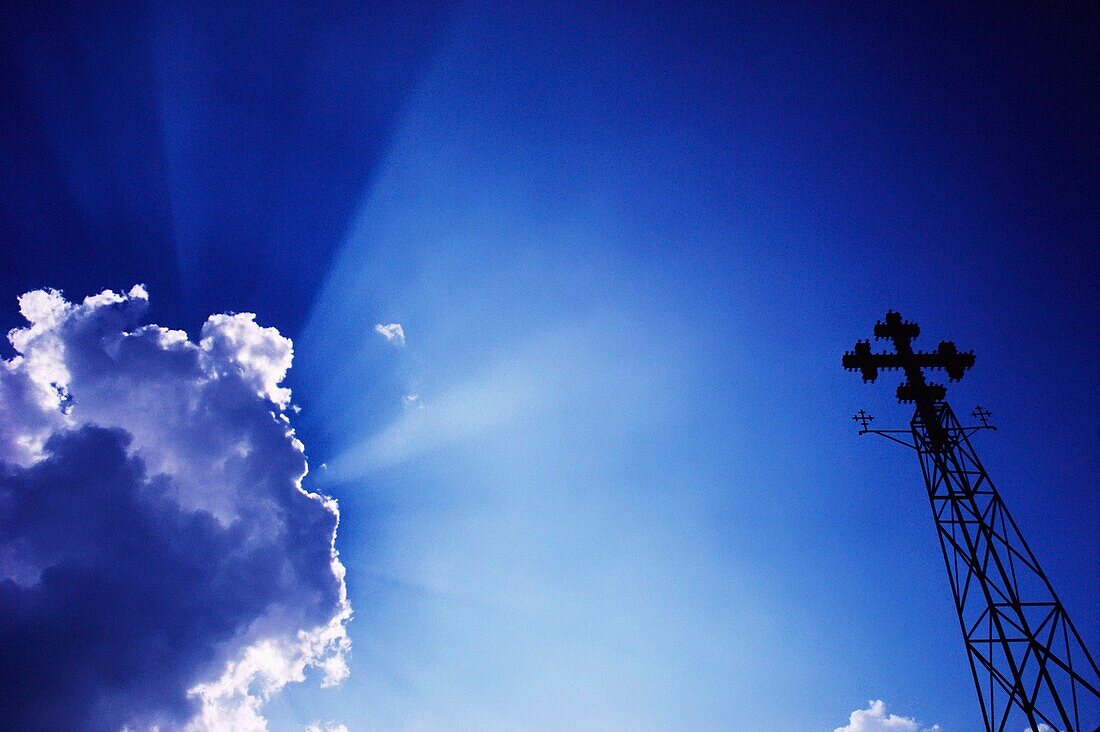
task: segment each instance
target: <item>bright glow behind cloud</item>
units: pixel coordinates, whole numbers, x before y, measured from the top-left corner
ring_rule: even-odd
[[[292,360],[292,344],[274,329],[259,327],[252,314],[212,315],[195,344],[184,333],[150,325],[134,328],[147,306],[147,292],[137,286],[124,296],[107,290],[76,304],[54,291],[32,291],[19,300],[29,325],[8,335],[18,354],[0,372],[0,508],[0,673],[8,680],[0,702],[6,727],[85,729],[156,726],[194,730],[264,730],[263,703],[289,683],[302,681],[310,667],[319,667],[325,683],[337,683],[347,675],[345,625],[351,614],[334,542],[339,513],[334,500],[302,489],[306,458],[284,411],[291,393],[280,384]]]

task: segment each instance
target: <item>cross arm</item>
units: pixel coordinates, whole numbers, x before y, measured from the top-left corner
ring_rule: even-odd
[[[959,352],[953,342],[941,342],[937,350],[932,352],[921,351],[906,353],[871,353],[870,341],[857,341],[854,350],[843,354],[842,366],[849,371],[861,371],[864,381],[874,382],[880,370],[892,370],[912,368],[945,370],[952,381],[958,381],[965,371],[973,366],[975,359],[973,352]]]

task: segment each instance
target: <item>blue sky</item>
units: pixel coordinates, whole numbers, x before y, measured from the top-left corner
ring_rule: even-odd
[[[245,11],[155,3],[66,13],[4,10],[3,275],[3,327],[17,325],[16,295],[39,286],[61,287],[72,297],[145,282],[154,322],[195,332],[209,312],[248,311],[295,341],[291,385],[315,486],[341,501],[338,542],[353,607],[351,677],[338,689],[290,686],[268,708],[273,730],[334,718],[354,729],[835,729],[870,699],[948,732],[975,729],[980,720],[914,455],[856,434],[850,416],[860,406],[899,426],[909,417],[893,400],[894,377],[869,387],[840,368],[840,355],[891,307],[920,322],[927,347],[947,338],[977,353],[977,365],[948,395],[960,413],[982,403],[1001,428],[978,441],[987,466],[1090,647],[1099,641],[1097,515],[1096,146],[1087,62],[1095,52],[1095,25],[1064,11],[740,5],[726,8],[561,4],[264,8]],[[376,324],[402,323],[403,346],[374,332]]]

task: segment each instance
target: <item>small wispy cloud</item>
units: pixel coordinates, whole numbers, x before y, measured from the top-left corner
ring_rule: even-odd
[[[306,727],[305,732],[349,732],[348,727],[343,724],[331,722],[325,723],[312,723]]]
[[[379,323],[374,326],[374,331],[382,336],[389,342],[399,346],[404,346],[406,341],[404,329],[400,323],[383,324]]]
[[[424,406],[418,394],[409,393],[403,396],[402,401],[405,407],[412,408],[423,409]]]
[[[866,709],[855,710],[850,714],[849,723],[845,726],[836,728],[833,732],[940,732],[941,728],[937,724],[929,728],[922,727],[915,718],[905,717],[887,713],[885,703],[881,700],[870,700]]]

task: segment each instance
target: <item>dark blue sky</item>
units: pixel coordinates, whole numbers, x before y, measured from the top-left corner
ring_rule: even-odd
[[[145,282],[154,321],[194,333],[209,312],[252,311],[297,343],[291,380],[310,457],[335,468],[327,486],[345,508],[340,540],[357,617],[350,630],[358,650],[341,707],[351,729],[447,719],[506,724],[526,709],[546,727],[581,718],[531,707],[538,693],[582,677],[604,719],[659,729],[675,718],[713,729],[734,718],[776,729],[832,729],[872,697],[949,732],[973,729],[977,714],[914,459],[856,439],[848,416],[861,405],[898,424],[908,415],[892,402],[893,377],[867,387],[839,368],[840,355],[891,307],[922,323],[928,348],[944,338],[977,351],[977,366],[948,396],[991,407],[1002,430],[981,440],[982,456],[1088,642],[1100,641],[1097,595],[1097,267],[1096,12],[1086,7],[868,6],[737,4],[736,8],[626,4],[314,4],[134,3],[4,8],[2,53],[0,327],[18,325],[15,296],[38,286],[62,287],[70,297]],[[474,612],[500,599],[477,581],[440,590],[438,568],[509,588],[541,630]],[[370,330],[374,323],[403,322],[409,345],[388,350]],[[400,397],[415,392],[442,422],[416,423]],[[570,636],[587,650],[535,664]],[[284,719],[327,698],[290,695]],[[630,584],[646,562],[668,582]],[[511,535],[504,527],[559,526],[558,532]],[[586,539],[614,535],[623,557]],[[605,606],[599,590],[615,587],[624,606]],[[624,626],[668,645],[615,636]],[[785,695],[779,710],[744,706]],[[726,638],[707,656],[699,636]],[[510,629],[489,642],[489,624]]]
[[[291,333],[298,327],[360,195],[385,148],[392,123],[443,27],[448,11],[442,3],[409,8],[398,3],[263,4],[235,7],[219,3],[32,3],[3,10],[4,165],[4,300],[30,285],[63,287],[76,293],[140,279],[162,294],[154,307],[168,318],[188,318],[192,328],[214,310],[266,310],[270,322]]]
[[[1021,270],[1038,285],[1019,292],[1023,304],[1085,308],[1093,276],[1090,232],[1095,230],[1096,104],[1090,65],[1095,48],[1095,17],[1067,8],[861,7],[796,6],[689,9],[635,5],[572,7],[542,17],[550,30],[566,31],[559,55],[535,75],[555,74],[560,87],[546,93],[568,93],[572,55],[581,55],[603,72],[598,97],[566,105],[575,129],[607,134],[633,126],[674,131],[665,144],[696,144],[718,158],[699,165],[701,178],[735,168],[754,175],[737,183],[737,193],[798,214],[848,254],[874,247],[894,253],[897,269],[929,268],[950,285],[1021,286]],[[247,9],[200,3],[36,4],[4,8],[3,25],[4,299],[31,285],[64,286],[78,292],[143,279],[160,293],[157,308],[197,320],[213,309],[268,309],[270,321],[294,335],[359,198],[386,149],[395,119],[455,12],[443,4],[253,4]],[[534,8],[493,10],[498,29],[543,16]],[[498,85],[521,84],[531,68],[499,68]],[[536,124],[545,101],[529,94],[524,124]],[[57,268],[60,259],[81,265]]]

